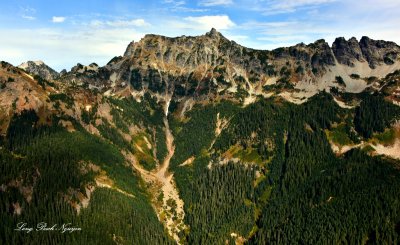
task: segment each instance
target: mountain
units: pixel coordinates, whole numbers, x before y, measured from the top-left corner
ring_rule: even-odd
[[[60,74],[48,66],[42,61],[28,61],[18,66],[18,68],[20,68],[31,74],[36,75],[48,80],[53,80],[58,78]]]
[[[103,92],[118,94],[125,89],[131,89],[135,91],[137,99],[147,92],[158,94],[170,94],[178,100],[189,97],[201,98],[212,97],[234,97],[240,90],[242,95],[240,99],[245,100],[247,104],[254,101],[256,96],[260,95],[266,97],[272,94],[279,94],[294,102],[304,102],[303,98],[308,98],[321,91],[335,87],[342,91],[359,93],[371,86],[365,79],[372,77],[382,78],[400,68],[399,55],[400,47],[393,42],[375,41],[364,36],[359,43],[354,37],[347,41],[343,38],[336,39],[331,48],[323,39],[309,45],[301,44],[287,48],[281,48],[271,51],[256,50],[243,47],[227,39],[214,29],[202,36],[170,38],[156,35],[147,35],[140,41],[130,43],[123,57],[117,57],[96,72],[90,70],[85,73],[78,73],[70,72],[66,79],[71,81],[71,76],[80,81],[84,81],[94,88],[98,88]]]
[[[152,34],[129,44],[123,56],[117,56],[104,66],[78,64],[68,71],[56,72],[41,62],[28,62],[18,67],[2,61],[0,67],[0,177],[1,212],[0,243],[9,244],[39,243],[44,244],[104,244],[206,244],[381,243],[397,244],[400,239],[400,171],[400,47],[393,42],[377,41],[364,37],[360,40],[337,38],[331,46],[323,40],[270,51],[249,49],[229,40],[213,29],[204,35],[171,38]],[[18,229],[23,223],[25,227],[36,226],[41,221],[62,231],[62,224],[68,223],[77,230],[65,232],[41,232]]]

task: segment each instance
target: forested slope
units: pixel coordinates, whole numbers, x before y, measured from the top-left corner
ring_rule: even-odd
[[[189,241],[196,243],[221,243],[225,240],[235,240],[239,236],[249,238],[248,242],[252,244],[332,243],[397,243],[399,239],[399,191],[400,177],[398,169],[400,162],[379,156],[371,156],[367,145],[352,150],[342,155],[337,155],[333,152],[325,130],[332,130],[334,125],[345,123],[351,129],[357,128],[356,136],[358,140],[369,140],[363,137],[363,131],[353,125],[370,119],[360,116],[359,110],[365,110],[365,102],[353,110],[341,109],[329,94],[324,93],[314,97],[308,102],[300,106],[290,104],[279,99],[263,100],[240,110],[233,104],[229,107],[198,107],[189,114],[191,120],[179,124],[176,138],[185,137],[185,144],[177,144],[178,160],[194,155],[196,160],[190,165],[177,167],[175,174],[188,213],[187,222],[193,230],[189,235]],[[365,101],[380,101],[368,105],[371,110],[385,111],[387,107],[395,110],[386,115],[386,127],[400,116],[399,110],[375,95],[365,95]],[[204,132],[202,128],[210,128],[215,125],[216,113],[215,108],[219,108],[218,112],[231,119],[228,126],[217,139],[212,149],[208,148],[213,136],[209,129]],[[186,146],[196,139],[208,135],[206,142],[200,149],[187,154]],[[373,128],[373,132],[383,131],[379,128]],[[202,120],[197,125],[193,120]],[[229,209],[225,211],[224,206],[228,205]],[[208,124],[203,118],[209,118]],[[209,116],[196,117],[200,114]]]

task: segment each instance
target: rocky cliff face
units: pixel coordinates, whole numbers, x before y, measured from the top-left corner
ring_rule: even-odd
[[[110,80],[109,82],[110,74],[108,67],[99,67],[95,62],[87,66],[83,65],[79,63],[77,65],[71,68],[70,72],[61,72],[59,80],[66,84],[84,85],[90,89],[104,90],[106,88],[110,87]]]
[[[392,65],[398,60],[399,56],[399,46],[392,42],[388,42],[380,40],[378,41],[372,40],[367,37],[362,37],[360,44],[361,49],[365,58],[369,63],[371,68],[375,68],[383,63],[388,65]]]
[[[392,65],[398,60],[399,51],[399,47],[395,43],[383,41],[378,41],[372,40],[367,37],[363,37],[359,43],[354,37],[347,41],[343,38],[337,38],[333,44],[332,49],[339,63],[353,67],[354,67],[354,62],[368,62],[369,66],[373,69],[383,64]]]
[[[365,60],[359,43],[356,38],[352,38],[349,40],[345,40],[345,38],[341,37],[336,39],[332,46],[332,50],[335,55],[336,58],[340,64],[342,64],[353,67],[355,66],[354,62],[364,62]]]

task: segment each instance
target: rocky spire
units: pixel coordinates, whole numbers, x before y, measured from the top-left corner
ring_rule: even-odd
[[[356,38],[352,38],[347,41],[344,37],[338,37],[334,42],[332,46],[332,50],[334,53],[336,58],[340,64],[343,64],[349,66],[354,67],[356,61],[363,61],[363,55],[359,44]]]
[[[125,57],[130,56],[133,54],[134,50],[134,46],[135,42],[133,41],[131,41],[127,47],[125,52],[124,55]]]
[[[212,38],[216,38],[220,36],[220,33],[214,28],[212,28],[208,33],[207,31],[206,35]]]

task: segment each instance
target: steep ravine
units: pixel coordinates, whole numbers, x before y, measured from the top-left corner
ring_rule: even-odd
[[[158,217],[164,212],[165,216],[164,224],[168,230],[169,234],[180,244],[180,240],[178,234],[182,230],[186,228],[184,222],[184,204],[182,200],[179,195],[175,182],[173,178],[173,174],[168,172],[170,161],[174,154],[175,150],[174,139],[171,131],[169,125],[168,118],[168,111],[170,99],[166,101],[165,112],[165,116],[164,120],[166,139],[166,144],[168,152],[162,164],[157,170],[156,175],[157,180],[162,183],[163,203],[162,207],[159,211]]]
[[[160,221],[165,227],[170,235],[178,244],[182,244],[178,234],[187,227],[184,223],[184,203],[180,196],[173,178],[173,174],[168,171],[171,159],[173,156],[175,151],[174,138],[169,126],[168,117],[168,108],[171,97],[167,95],[166,98],[164,111],[165,115],[164,122],[166,138],[166,144],[168,153],[160,165],[152,171],[147,171],[140,166],[134,156],[128,153],[124,153],[128,160],[132,163],[134,168],[139,171],[143,179],[149,185],[149,189],[152,195],[152,204],[156,211]]]

